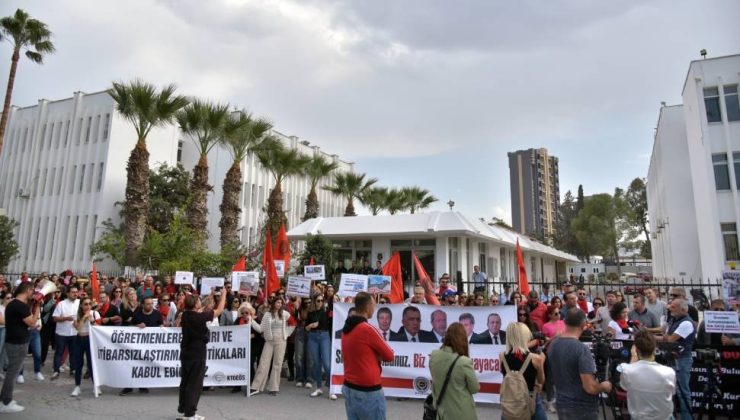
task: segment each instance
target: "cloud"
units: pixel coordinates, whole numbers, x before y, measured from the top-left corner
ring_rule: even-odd
[[[492,211],[493,217],[498,218],[502,220],[507,224],[511,225],[512,221],[511,213],[509,205],[495,205]]]

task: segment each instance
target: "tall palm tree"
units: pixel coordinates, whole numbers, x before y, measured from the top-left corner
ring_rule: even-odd
[[[406,207],[406,198],[404,193],[401,189],[393,188],[388,191],[386,198],[385,208],[391,215],[395,215],[396,213],[405,209]]]
[[[337,196],[341,196],[347,199],[347,204],[344,216],[356,216],[354,205],[354,199],[357,198],[361,199],[365,191],[375,184],[378,180],[374,178],[365,179],[366,174],[358,174],[350,172],[346,173],[339,173],[335,174],[334,185],[322,187]]]
[[[2,115],[0,119],[0,153],[2,152],[4,135],[11,103],[11,99],[21,50],[25,50],[25,56],[36,64],[43,64],[44,56],[54,52],[55,48],[50,39],[52,35],[45,23],[29,17],[28,13],[21,9],[17,9],[14,15],[0,19],[0,40],[7,38],[13,45],[13,51],[10,70]]]
[[[372,215],[377,215],[384,209],[385,209],[388,202],[388,195],[389,189],[386,187],[371,187],[365,191],[362,195],[361,199],[365,206],[367,206],[371,211]]]
[[[127,166],[127,181],[124,206],[125,228],[124,234],[126,253],[126,265],[136,266],[139,249],[142,245],[145,233],[146,220],[149,208],[149,154],[146,143],[147,136],[154,127],[162,126],[172,123],[178,110],[188,104],[186,97],[175,94],[176,86],[171,84],[158,91],[155,86],[139,80],[135,80],[127,83],[114,83],[109,93],[116,103],[118,112],[133,124],[137,135],[137,142],[130,155]]]
[[[304,169],[310,158],[300,153],[295,148],[285,148],[277,138],[269,137],[255,151],[260,162],[272,175],[275,182],[275,186],[271,191],[268,199],[267,216],[267,226],[273,235],[279,230],[281,224],[285,222],[287,230],[287,220],[283,208],[282,184],[285,179],[291,176],[302,174]]]
[[[307,220],[313,218],[318,217],[319,213],[319,202],[316,188],[319,181],[323,178],[332,174],[337,169],[338,165],[336,162],[327,162],[320,154],[312,157],[304,169],[304,172],[308,179],[311,185],[309,193],[306,200],[306,209],[302,220]]]
[[[233,162],[224,179],[223,186],[223,198],[220,206],[221,218],[219,223],[220,231],[220,243],[222,248],[238,241],[238,221],[241,210],[239,199],[242,188],[242,178],[241,163],[258,144],[272,127],[271,123],[264,119],[255,119],[248,113],[242,111],[230,118],[225,127],[222,142],[229,150],[233,158]]]
[[[417,211],[429,207],[434,202],[438,201],[437,198],[430,194],[428,190],[415,186],[410,187],[405,187],[400,190],[404,194],[405,208],[409,210],[412,215]]]
[[[207,235],[208,212],[207,203],[207,195],[213,188],[208,182],[208,163],[207,156],[211,149],[217,144],[223,133],[224,128],[229,118],[229,106],[196,99],[177,113],[176,120],[182,132],[189,135],[199,151],[199,159],[193,170],[193,176],[191,184],[191,199],[186,208],[187,219],[189,227],[193,230],[199,241],[199,245],[204,246]]]

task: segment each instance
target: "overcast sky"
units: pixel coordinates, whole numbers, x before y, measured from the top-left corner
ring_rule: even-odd
[[[431,209],[443,210],[451,198],[459,210],[474,217],[501,217],[510,222],[510,199],[507,151],[543,146],[560,159],[561,194],[583,184],[586,195],[610,191],[646,174],[660,102],[677,103],[690,60],[700,58],[699,50],[706,47],[710,57],[740,53],[740,1],[629,0],[612,2],[575,0],[510,1],[258,0],[107,1],[93,0],[3,0],[0,9],[4,17],[20,7],[50,25],[58,52],[40,66],[21,60],[12,103],[23,106],[32,105],[40,98],[61,99],[77,91],[93,92],[108,88],[111,81],[140,77],[158,84],[176,82],[183,93],[229,102],[271,119],[280,132],[297,136],[356,164],[356,168],[390,186],[421,185],[440,199]],[[8,75],[10,45],[0,43],[0,80]]]

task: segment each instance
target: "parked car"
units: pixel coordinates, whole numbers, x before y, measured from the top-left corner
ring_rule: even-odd
[[[643,278],[635,276],[631,276],[626,279],[626,285],[624,291],[624,295],[629,295],[642,294],[648,286],[644,282]]]
[[[639,276],[635,273],[631,272],[622,272],[619,277],[620,282],[625,283],[626,283],[628,279],[633,277],[637,277]]]

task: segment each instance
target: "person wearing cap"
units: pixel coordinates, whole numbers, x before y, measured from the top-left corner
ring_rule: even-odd
[[[444,306],[456,306],[457,302],[457,293],[453,290],[449,289],[442,293],[441,296],[442,300],[441,304]]]
[[[450,277],[448,273],[445,273],[440,277],[439,282],[439,287],[436,294],[440,295],[441,296],[446,292],[444,291],[450,290],[455,291],[455,288],[449,285]]]

